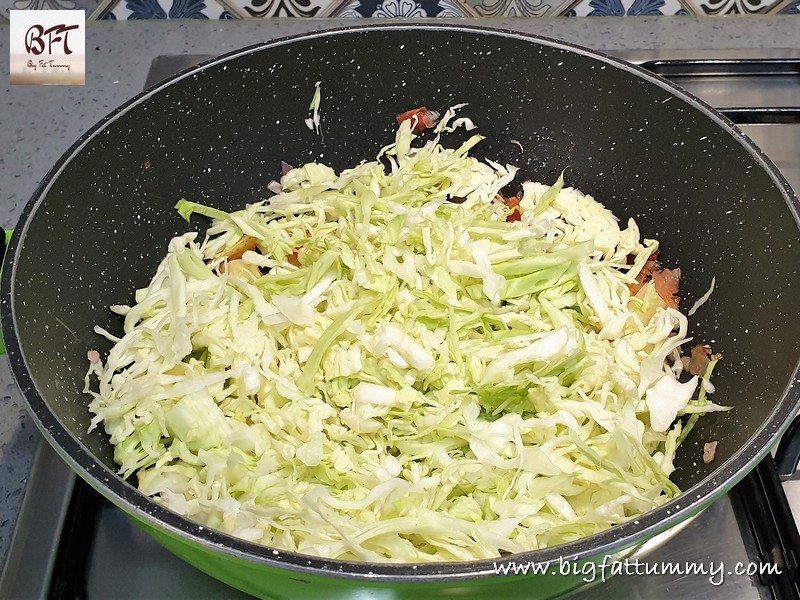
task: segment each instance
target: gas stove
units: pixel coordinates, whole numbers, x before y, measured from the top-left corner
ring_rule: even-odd
[[[169,553],[71,472],[43,439],[39,444],[0,584],[0,598],[153,599],[157,598],[234,599],[250,597],[211,578]],[[800,597],[800,540],[796,521],[800,520],[800,477],[796,474],[800,443],[800,426],[796,438],[789,438],[723,498],[685,524],[667,540],[655,539],[636,551],[626,573],[604,580],[604,573],[587,574],[587,585],[569,597],[585,600],[607,598],[787,599]],[[800,50],[764,51],[725,52],[629,51],[614,54],[666,77],[724,113],[763,149],[796,190],[800,190]],[[211,57],[195,55],[159,56],[152,65],[146,87]],[[359,593],[358,598],[392,599],[392,590],[380,590],[371,595]]]

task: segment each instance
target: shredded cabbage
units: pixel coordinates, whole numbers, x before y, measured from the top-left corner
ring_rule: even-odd
[[[173,511],[243,539],[282,549],[335,559],[412,562],[484,559],[576,540],[649,512],[680,492],[669,479],[684,426],[680,417],[724,409],[708,401],[697,377],[681,382],[673,368],[679,347],[688,341],[686,316],[666,306],[649,282],[634,296],[629,287],[659,244],[643,240],[633,219],[623,229],[609,210],[559,179],[553,186],[524,182],[516,223],[498,193],[515,179],[516,167],[471,158],[467,152],[483,138],[476,134],[455,150],[443,147],[438,135],[473,124],[449,110],[431,141],[417,144],[407,121],[375,160],[338,173],[318,163],[292,169],[281,179],[282,193],[231,214],[183,200],[177,208],[187,221],[194,212],[214,218],[201,244],[193,232],[173,239],[149,286],[136,291],[134,305],[112,307],[125,318],[122,338],[95,328],[115,343],[104,363],[94,360],[86,379],[94,427],[103,424],[124,477],[137,476],[139,489]]]
[[[319,110],[321,99],[321,87],[320,89],[321,82],[317,81],[315,85],[315,90],[309,108],[313,116],[305,119],[305,123],[308,128],[319,135],[320,131],[320,117]]]
[[[712,277],[711,283],[709,288],[694,304],[687,313],[687,316],[691,316],[704,304],[708,301],[714,291],[716,282],[715,277]]]

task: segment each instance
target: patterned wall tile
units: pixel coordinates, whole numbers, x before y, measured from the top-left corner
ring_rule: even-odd
[[[552,16],[562,14],[575,0],[466,0],[469,6],[477,17],[519,17]]]
[[[330,9],[332,5],[338,5],[340,0],[225,0],[232,13],[242,18],[292,17],[319,17],[326,16],[325,11]]]
[[[35,10],[40,9],[85,10],[87,18],[96,11],[102,0],[0,0],[0,14],[7,20],[9,17],[8,10]]]
[[[688,15],[689,13],[679,0],[580,0],[565,13],[566,16],[643,16],[666,15]]]
[[[330,9],[329,16],[334,16],[344,18],[358,18],[366,16],[359,12],[359,8],[362,6],[359,0],[345,0],[339,5],[331,4]]]
[[[685,0],[688,6],[698,15],[720,15],[743,14],[763,14],[767,13],[775,6],[781,3],[781,0]]]
[[[437,4],[442,10],[435,16],[442,18],[449,18],[472,17],[477,16],[475,12],[471,10],[467,4],[463,4],[455,0],[439,0]]]
[[[334,3],[322,11],[320,16],[350,17],[401,18],[417,17],[458,18],[475,16],[466,5],[462,4],[457,0],[344,0],[339,3]]]
[[[766,13],[800,15],[800,0],[0,0],[0,22],[7,22],[9,9],[86,9],[87,19],[128,20],[155,19],[245,19],[270,17],[407,18],[528,17],[557,16],[593,16],[762,14]]]
[[[800,0],[795,0],[782,7],[777,7],[778,14],[787,14],[800,15]]]
[[[220,4],[213,0],[121,0],[114,6],[101,18],[107,20],[135,20],[158,19],[230,19],[238,18]]]

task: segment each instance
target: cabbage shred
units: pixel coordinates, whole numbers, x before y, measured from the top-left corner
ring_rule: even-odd
[[[669,479],[682,430],[680,416],[722,409],[697,395],[699,378],[680,380],[679,347],[688,340],[686,316],[666,306],[649,282],[634,297],[628,287],[658,246],[655,240],[643,240],[633,219],[623,228],[603,205],[558,180],[553,186],[524,182],[517,223],[506,220],[511,211],[497,196],[515,177],[516,168],[468,156],[479,135],[455,149],[444,148],[438,138],[418,144],[407,121],[376,159],[340,173],[315,162],[291,170],[281,179],[282,193],[232,214],[182,200],[178,207],[187,220],[195,212],[214,220],[201,244],[193,232],[175,238],[149,286],[136,291],[134,305],[112,307],[125,318],[122,338],[96,328],[115,343],[104,362],[94,362],[86,379],[94,427],[103,424],[124,477],[136,476],[140,491],[180,514],[243,539],[281,549],[335,559],[409,562],[483,559],[577,540],[648,512],[680,492]],[[436,131],[442,133],[455,112],[451,110]]]

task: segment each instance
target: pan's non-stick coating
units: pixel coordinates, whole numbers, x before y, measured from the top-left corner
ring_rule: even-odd
[[[138,99],[86,138],[48,179],[26,210],[6,265],[4,323],[15,372],[39,421],[72,462],[126,501],[137,494],[114,481],[111,446],[99,430],[88,435],[87,397],[81,393],[89,349],[107,350],[108,344],[92,331],[96,324],[119,333],[121,320],[109,312],[109,305],[131,303],[134,289],[146,285],[173,235],[205,226],[202,217],[187,225],[172,208],[181,197],[231,210],[268,196],[267,183],[280,176],[280,163],[324,162],[340,169],[374,157],[380,147],[392,141],[396,114],[421,105],[440,111],[459,103],[485,137],[475,154],[522,167],[521,177],[550,182],[564,169],[567,183],[595,196],[624,221],[635,217],[645,237],[660,239],[662,263],[681,268],[685,310],[717,279],[714,294],[692,319],[691,334],[725,355],[718,369],[716,402],[734,407],[732,413],[702,418],[681,450],[675,480],[684,490],[700,483],[698,497],[739,478],[783,426],[797,397],[788,387],[794,376],[800,341],[800,236],[790,193],[748,142],[695,102],[679,96],[671,86],[611,60],[524,37],[450,28],[392,28],[311,37],[265,47],[206,67]],[[317,135],[304,125],[316,81],[321,85],[321,133]],[[701,461],[703,442],[718,440],[717,459],[709,466]],[[698,500],[691,498],[642,523],[652,525]]]

